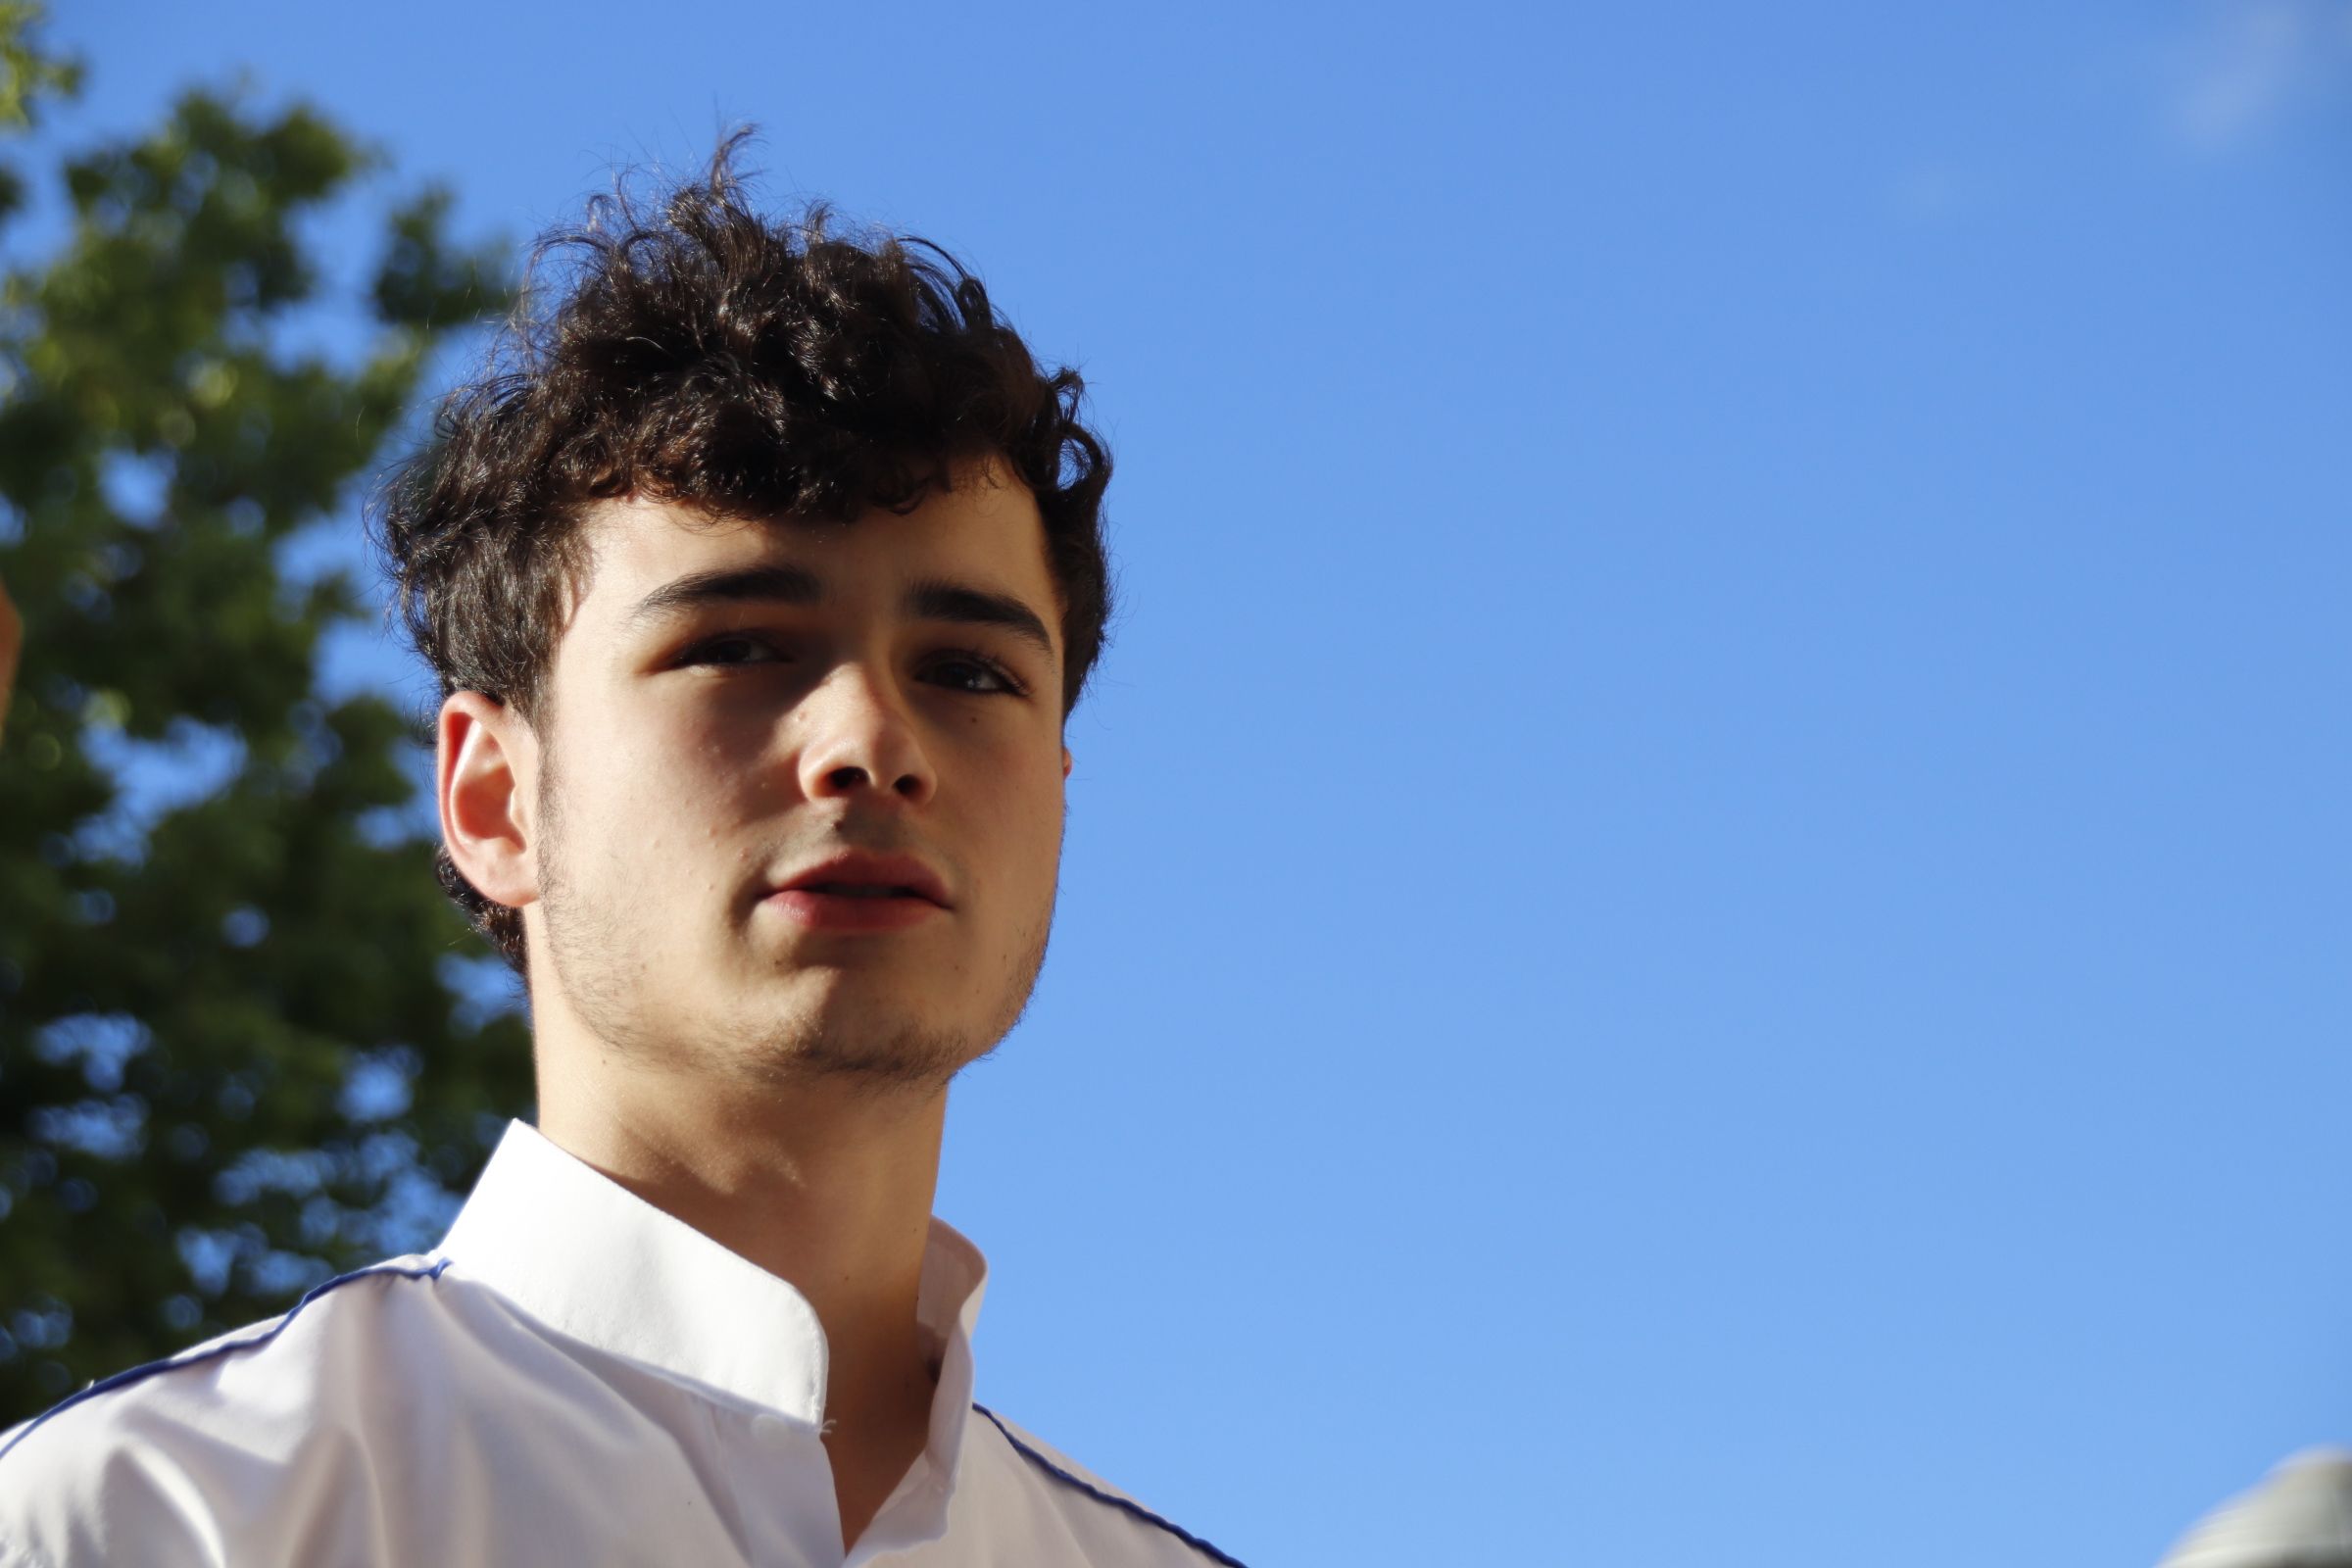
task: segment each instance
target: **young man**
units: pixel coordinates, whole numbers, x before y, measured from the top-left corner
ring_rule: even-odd
[[[538,1126],[513,1125],[442,1248],[324,1285],[288,1315],[108,1381],[0,1439],[0,1563],[559,1564],[1195,1563],[1232,1561],[972,1401],[972,1335],[986,1271],[974,1246],[930,1215],[950,1079],[1013,1027],[1041,969],[1054,906],[1069,758],[1062,729],[1101,647],[1108,596],[1099,511],[1109,460],[1078,416],[1079,377],[1041,371],[973,278],[902,243],[834,237],[821,211],[783,226],[746,211],[723,150],[707,180],[671,192],[658,218],[608,202],[564,242],[579,264],[566,296],[518,331],[504,370],[450,400],[435,443],[393,486],[381,522],[409,628],[441,680],[437,776],[445,884],[527,980],[539,1085]]]

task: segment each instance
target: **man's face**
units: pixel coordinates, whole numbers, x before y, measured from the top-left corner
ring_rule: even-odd
[[[648,1066],[777,1078],[848,1073],[881,1084],[937,1084],[994,1046],[1020,1016],[1044,957],[1056,888],[1068,757],[1061,744],[1061,633],[1040,516],[1029,491],[999,469],[971,467],[906,516],[875,510],[850,525],[708,521],[685,508],[638,500],[604,505],[587,518],[595,571],[561,634],[552,670],[553,733],[539,754],[536,903],[525,906],[535,1003],[550,983],[587,1035]],[[889,858],[830,867],[818,888],[779,891],[848,854]],[[897,892],[926,872],[937,902]]]

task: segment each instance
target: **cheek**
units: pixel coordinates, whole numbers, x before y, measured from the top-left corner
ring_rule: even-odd
[[[663,879],[702,867],[688,862],[717,825],[744,817],[758,794],[760,776],[755,760],[738,758],[724,735],[713,726],[663,725],[650,714],[635,726],[616,723],[605,730],[603,748],[583,748],[565,757],[564,808],[574,855],[601,843],[611,860],[628,868],[630,874]]]
[[[761,751],[764,738],[712,716],[647,715],[605,761],[632,802],[642,808],[665,808],[674,812],[701,811],[712,801],[757,792],[765,774]]]
[[[1045,765],[1024,759],[1018,766],[1008,765],[1002,777],[1004,784],[996,804],[1003,840],[1018,858],[1020,871],[1037,886],[1050,891],[1055,876],[1062,838],[1064,808],[1063,783],[1056,755]]]

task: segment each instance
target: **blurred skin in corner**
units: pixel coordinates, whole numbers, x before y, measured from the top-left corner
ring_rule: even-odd
[[[18,662],[22,640],[22,621],[6,593],[4,584],[0,584],[0,726],[4,726]],[[0,728],[0,743],[4,743],[4,728]]]

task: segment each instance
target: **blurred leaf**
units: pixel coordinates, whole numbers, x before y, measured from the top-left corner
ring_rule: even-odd
[[[80,62],[48,54],[34,37],[46,17],[46,7],[30,0],[0,0],[0,126],[24,129],[34,123],[41,101],[50,98],[70,98],[78,93],[82,71]]]
[[[281,352],[281,323],[320,286],[302,221],[380,163],[311,109],[260,116],[234,96],[190,92],[150,135],[89,150],[57,170],[74,214],[72,233],[48,262],[0,278],[0,572],[25,622],[22,671],[0,763],[0,1427],[93,1379],[285,1307],[309,1283],[390,1252],[429,1244],[506,1117],[526,1109],[531,1087],[524,1025],[451,989],[486,949],[437,888],[428,845],[386,825],[420,817],[410,722],[382,697],[323,703],[314,694],[322,633],[368,614],[345,574],[288,584],[277,548],[294,531],[333,518],[357,531],[350,502],[400,424],[435,342],[511,302],[495,253],[451,244],[446,192],[429,188],[388,216],[370,298],[348,304],[377,336],[355,369]],[[24,41],[36,11],[0,4],[0,53],[18,113],[73,84]],[[173,778],[211,768],[209,788],[142,817],[113,769],[123,755],[161,756]]]

